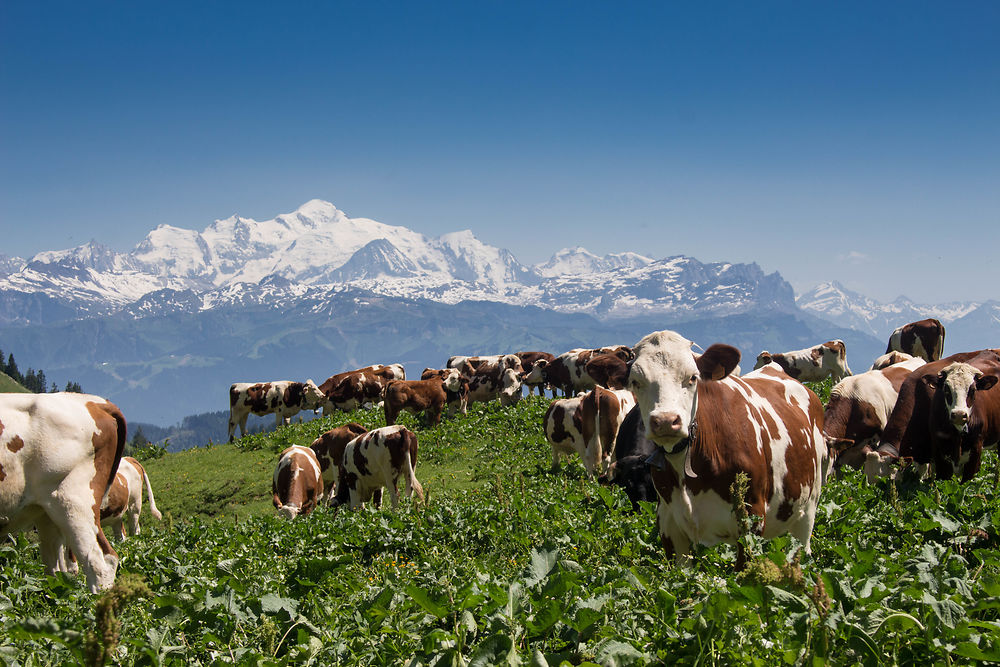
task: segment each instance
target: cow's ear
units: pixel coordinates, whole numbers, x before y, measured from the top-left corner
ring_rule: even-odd
[[[843,451],[855,445],[855,440],[844,438],[838,438],[826,435],[824,435],[825,442],[830,450],[839,455]]]
[[[926,385],[930,387],[934,387],[938,386],[944,377],[943,373],[935,375],[936,374],[926,374],[921,376],[921,381]]]
[[[818,346],[811,349],[810,355],[814,365],[820,365],[823,353],[823,346]]]
[[[739,350],[729,345],[717,343],[710,346],[701,356],[696,359],[696,363],[703,379],[710,380],[721,380],[730,374],[737,366],[741,357]]]
[[[996,385],[999,379],[997,375],[987,375],[985,374],[976,379],[975,385],[977,390],[982,391],[986,391]]]

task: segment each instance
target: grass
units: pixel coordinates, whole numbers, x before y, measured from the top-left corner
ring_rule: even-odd
[[[0,393],[30,393],[29,390],[24,387],[11,378],[6,373],[0,372]]]

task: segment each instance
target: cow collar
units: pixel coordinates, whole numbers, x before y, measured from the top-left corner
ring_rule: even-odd
[[[876,451],[880,453],[890,454],[893,457],[898,458],[900,455],[899,451],[897,447],[891,443],[887,442],[882,442],[879,446]]]
[[[698,433],[698,429],[697,418],[690,423],[688,437],[675,444],[670,451],[665,451],[662,447],[657,447],[655,451],[645,460],[647,464],[660,469],[664,469],[667,464],[666,457],[675,455],[685,451],[684,472],[686,476],[694,478],[698,476],[693,470],[691,464],[691,449],[697,441]]]

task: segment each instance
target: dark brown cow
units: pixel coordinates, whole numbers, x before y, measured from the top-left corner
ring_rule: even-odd
[[[83,569],[92,593],[113,586],[120,559],[100,526],[100,508],[117,472],[126,441],[126,422],[118,407],[100,396],[75,393],[27,394],[1,393],[0,398],[0,538],[36,526],[41,554],[47,572],[75,572],[78,567]],[[71,551],[80,561],[71,560]]]
[[[971,480],[979,470],[982,449],[996,447],[1000,439],[1000,390],[992,390],[1000,373],[1000,350],[989,349],[973,352],[959,353],[937,361],[928,363],[909,374],[902,384],[897,401],[884,430],[877,450],[867,454],[865,471],[869,481],[891,474],[891,464],[900,459],[913,461],[941,479],[949,479],[957,472],[961,474],[963,482]]]
[[[413,381],[393,381],[386,387],[384,405],[386,424],[393,425],[401,411],[405,410],[415,413],[424,412],[427,422],[432,425],[440,423],[441,415],[448,402],[449,392],[454,396],[459,396],[463,387],[461,375],[454,369],[447,369],[448,373],[444,379],[438,378]]]
[[[347,443],[359,435],[367,433],[367,428],[355,422],[350,422],[344,425],[326,431],[311,443],[310,447],[313,451],[319,463],[325,488],[324,499],[328,504],[335,494],[338,471],[343,459],[343,453]]]
[[[404,477],[405,495],[410,496],[415,492],[420,500],[424,500],[423,489],[415,475],[418,447],[416,435],[401,425],[394,425],[373,430],[352,440],[345,449],[343,464],[340,469],[337,494],[332,503],[333,507],[348,503],[352,509],[357,509],[374,496],[375,492],[387,487],[390,493],[393,509],[398,507],[398,481],[400,476]],[[376,506],[380,505],[380,500],[375,502]]]
[[[294,445],[281,452],[279,462],[272,479],[273,504],[278,510],[280,515],[288,519],[307,515],[315,509],[323,495],[323,478],[317,458],[312,448]]]
[[[628,364],[618,356],[611,354],[600,354],[592,357],[585,366],[585,371],[599,386],[612,390],[623,390],[628,372]]]
[[[447,414],[450,416],[457,414],[467,414],[467,410],[469,395],[469,379],[458,373],[458,380],[460,387],[456,390],[451,390],[448,383],[445,384],[446,402],[448,407]],[[457,373],[457,369],[450,368],[442,369],[437,369],[425,368],[421,376],[421,380],[439,379],[444,381],[451,377],[453,373]]]
[[[316,410],[325,398],[311,379],[306,382],[280,381],[257,383],[233,383],[230,388],[230,415],[228,427],[229,441],[233,441],[236,426],[239,425],[241,437],[246,434],[246,423],[250,413],[260,416],[274,413],[277,426],[288,423],[290,417],[304,409]]]
[[[923,359],[911,358],[907,361],[878,370],[874,370],[845,378],[833,387],[824,414],[824,434],[828,442],[839,451],[834,465],[836,470],[846,466],[861,468],[868,452],[876,446],[895,404],[902,383],[911,372],[925,363]]]
[[[897,351],[919,357],[929,362],[940,360],[942,355],[945,337],[945,329],[939,320],[932,318],[906,324],[893,331],[889,338],[886,353]]]
[[[325,417],[336,410],[349,411],[358,409],[366,405],[378,405],[383,399],[384,390],[388,383],[395,380],[405,380],[405,371],[400,364],[383,365],[377,364],[367,367],[335,374],[318,386],[326,398],[322,404]]]
[[[636,398],[646,436],[659,448],[652,458],[651,476],[658,494],[658,527],[665,551],[683,561],[694,543],[736,542],[741,531],[733,511],[732,487],[739,473],[745,473],[750,480],[745,502],[749,511],[762,518],[761,534],[765,539],[789,532],[801,541],[807,554],[821,488],[831,460],[822,433],[823,408],[815,393],[771,366],[738,378],[730,375],[739,362],[739,351],[728,345],[713,344],[697,360],[691,350],[692,343],[671,330],[646,335],[635,347],[635,358],[629,371],[628,386]]]

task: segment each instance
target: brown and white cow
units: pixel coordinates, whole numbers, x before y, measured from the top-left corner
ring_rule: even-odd
[[[634,398],[629,391],[614,391],[599,387],[576,398],[553,400],[543,419],[544,430],[552,449],[553,469],[558,469],[561,455],[574,453],[579,455],[588,475],[592,477],[606,470],[614,454],[615,438],[624,418],[635,404]]]
[[[323,497],[328,504],[335,495],[339,468],[343,460],[343,453],[347,444],[356,437],[368,432],[365,427],[355,422],[350,422],[342,426],[336,427],[325,432],[313,441],[310,446],[314,453],[320,466],[325,491]]]
[[[515,353],[521,361],[524,377],[524,383],[528,388],[527,395],[531,395],[536,389],[539,396],[543,395],[546,388],[551,389],[554,393],[555,389],[550,387],[542,380],[533,383],[529,383],[526,378],[539,360],[544,360],[546,364],[551,362],[555,359],[555,355],[547,352],[533,351],[523,351]]]
[[[942,356],[945,337],[945,329],[939,320],[932,318],[926,319],[906,324],[894,330],[890,335],[887,346],[886,353],[897,351],[920,357],[929,362],[940,360]]]
[[[404,410],[415,413],[423,412],[428,423],[434,425],[440,423],[442,413],[448,404],[449,394],[460,399],[464,380],[456,369],[447,369],[445,377],[411,381],[393,381],[386,387],[384,399],[384,410],[387,425],[394,425],[399,413]]]
[[[539,360],[525,376],[524,381],[531,384],[544,382],[561,391],[568,397],[583,391],[589,391],[599,384],[587,371],[587,364],[598,355],[611,354],[628,364],[634,356],[629,346],[619,345],[591,349],[576,348],[563,353],[550,362]]]
[[[770,363],[777,363],[787,375],[800,381],[820,381],[831,375],[836,382],[852,374],[846,362],[846,347],[843,341],[837,339],[805,349],[781,353],[771,353],[764,351],[759,354],[754,369],[759,369]]]
[[[469,381],[469,391],[468,402],[488,402],[499,398],[501,406],[513,405],[522,398],[522,376],[520,362],[516,355],[505,355],[496,361],[480,359],[474,362],[466,360],[459,364],[458,368]]]
[[[651,459],[651,474],[658,496],[658,526],[664,549],[680,561],[689,553],[693,542],[707,545],[738,540],[739,531],[730,490],[739,472],[749,476],[749,490],[744,500],[750,512],[762,518],[761,533],[766,539],[788,532],[800,540],[808,553],[821,487],[831,459],[822,434],[823,408],[816,394],[771,365],[740,378],[729,375],[739,362],[740,352],[729,345],[713,344],[697,360],[691,350],[692,343],[673,331],[659,331],[646,336],[635,347],[635,358],[629,373],[628,386],[635,396],[645,434],[659,449]]]
[[[956,472],[962,475],[962,481],[970,481],[980,468],[982,448],[995,448],[1000,440],[1000,390],[993,389],[1000,374],[1000,350],[987,350],[959,353],[937,361],[928,363],[910,373],[904,381],[876,451],[868,453],[864,464],[866,476],[871,483],[878,477],[892,475],[892,465],[901,459],[914,461],[927,473],[942,479],[950,479]]]
[[[898,351],[892,351],[879,356],[874,361],[870,370],[880,370],[895,365],[907,362],[918,357]],[[921,359],[922,362],[926,363],[926,360]]]
[[[876,446],[896,402],[900,387],[907,376],[914,370],[925,364],[923,359],[910,357],[908,361],[901,362],[879,370],[873,370],[844,378],[833,387],[824,414],[824,436],[839,451],[834,464],[838,470],[844,466],[859,468],[863,466],[867,453]]]
[[[139,521],[143,503],[143,486],[149,498],[150,512],[155,519],[162,520],[162,516],[156,506],[149,478],[144,468],[139,461],[132,457],[123,457],[121,461],[114,481],[101,507],[101,525],[110,526],[120,539],[124,540],[126,536],[125,520],[128,520],[128,532],[132,535],[138,535],[140,530]]]
[[[69,560],[71,551],[79,562],[92,592],[110,587],[115,579],[119,558],[100,526],[100,509],[106,494],[115,477],[126,441],[126,422],[118,407],[101,397],[78,393],[22,394],[0,394],[0,537],[36,526],[41,554],[47,572],[76,571],[77,565]]]
[[[302,410],[316,410],[322,403],[325,397],[311,379],[306,382],[282,381],[251,383],[233,383],[229,389],[230,403],[230,415],[228,427],[229,441],[233,441],[236,426],[239,425],[241,437],[246,434],[246,422],[250,414],[261,416],[268,414],[275,414],[276,427],[289,423],[289,419]]]
[[[469,380],[454,368],[438,369],[425,368],[421,376],[421,380],[439,379],[445,382],[446,403],[448,407],[447,413],[449,416],[457,414],[467,414],[467,410],[469,395]],[[450,379],[453,375],[457,376],[459,388],[455,390],[448,388],[455,385]]]
[[[376,364],[362,368],[335,374],[318,386],[326,398],[322,403],[324,417],[337,410],[350,411],[358,409],[367,405],[376,406],[382,402],[385,387],[394,380],[405,380],[405,371],[401,364],[382,365]]]
[[[401,425],[394,425],[373,430],[352,440],[345,449],[343,464],[340,469],[337,494],[332,502],[333,506],[349,504],[352,509],[358,509],[384,487],[389,489],[393,509],[398,508],[398,480],[401,475],[404,479],[404,493],[409,498],[415,491],[420,501],[424,500],[423,488],[415,476],[418,445],[416,435]],[[380,496],[375,501],[376,506],[380,506]]]
[[[294,445],[281,452],[272,480],[273,503],[280,515],[288,519],[307,515],[315,509],[324,494],[324,486],[322,472],[316,454],[311,448],[298,445]]]

